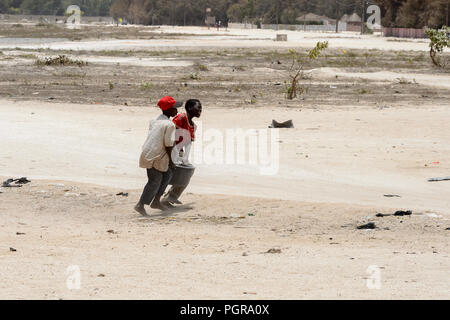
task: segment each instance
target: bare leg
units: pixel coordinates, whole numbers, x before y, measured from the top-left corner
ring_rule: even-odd
[[[148,215],[144,207],[144,205],[139,202],[138,202],[134,208],[134,210],[141,214],[143,216],[148,216]]]

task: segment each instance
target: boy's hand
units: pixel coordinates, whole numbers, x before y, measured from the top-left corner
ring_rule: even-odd
[[[171,168],[175,168],[175,165],[172,159],[172,151],[173,147],[166,147],[166,150],[168,154],[169,158],[169,167]]]

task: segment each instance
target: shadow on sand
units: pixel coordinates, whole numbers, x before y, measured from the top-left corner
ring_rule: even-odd
[[[140,220],[145,220],[155,218],[166,218],[170,217],[177,216],[177,214],[187,212],[195,208],[192,205],[195,203],[188,203],[186,204],[180,205],[173,208],[171,208],[165,211],[161,211],[161,213],[157,214],[150,214],[147,216],[142,216],[138,219]]]

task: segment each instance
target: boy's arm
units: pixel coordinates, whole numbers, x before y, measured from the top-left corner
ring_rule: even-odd
[[[175,166],[175,165],[172,159],[172,154],[173,146],[171,147],[166,147],[166,152],[168,153],[169,159],[169,167],[174,168]]]
[[[173,162],[172,156],[172,152],[175,142],[175,132],[176,128],[174,124],[172,123],[171,125],[166,128],[164,138],[164,143],[166,151],[169,157],[169,165],[172,169],[175,166]]]

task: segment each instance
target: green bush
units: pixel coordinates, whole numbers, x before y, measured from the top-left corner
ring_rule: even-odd
[[[441,30],[431,29],[427,29],[425,32],[428,37],[429,37],[430,41],[430,56],[432,60],[433,64],[439,67],[445,67],[446,65],[439,56],[439,53],[442,53],[446,47],[450,47],[450,40],[449,36],[450,32],[450,27],[444,26]]]

